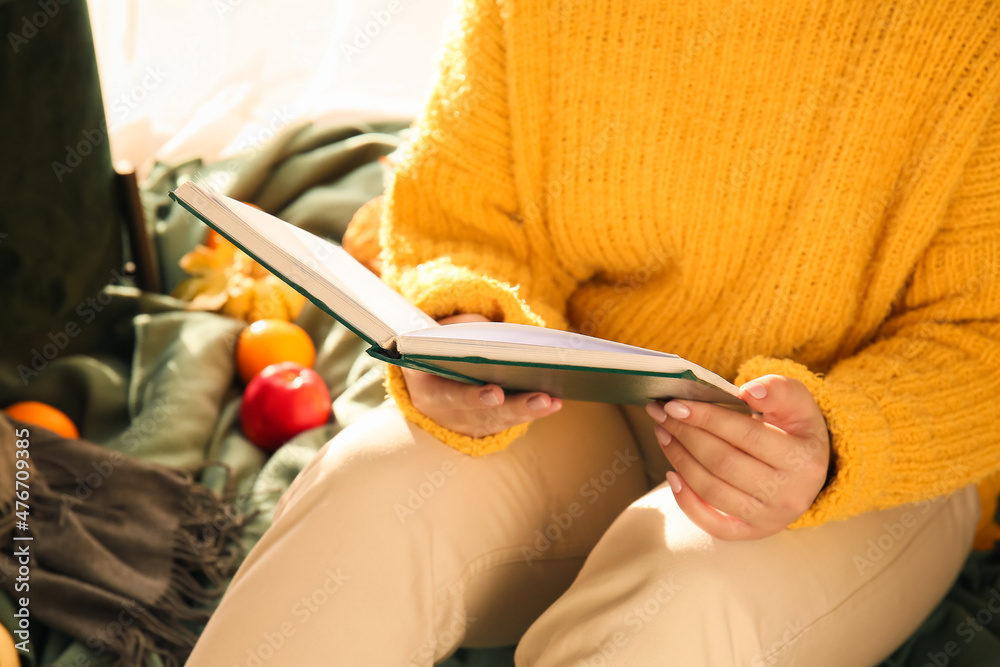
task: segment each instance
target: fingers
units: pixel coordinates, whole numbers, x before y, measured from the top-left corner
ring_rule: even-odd
[[[821,415],[809,409],[816,401],[808,389],[801,381],[778,375],[766,375],[746,383],[740,388],[739,397],[755,411],[763,414],[764,421],[795,435],[802,435],[813,432],[821,426],[824,431],[827,426]]]
[[[457,432],[474,437],[484,437],[552,414],[562,408],[562,401],[539,392],[506,396],[500,387],[492,384],[479,386],[454,381],[432,374],[405,368],[403,373],[413,406],[441,425]],[[458,314],[439,320],[444,325],[463,322],[486,322],[490,319],[478,314]]]
[[[714,405],[682,400],[650,404],[646,410],[658,423],[656,434],[674,471],[667,475],[679,506],[692,521],[708,533],[723,539],[756,539],[780,532],[810,508],[825,482],[830,457],[830,440],[822,410],[804,384],[794,379],[771,375],[751,380],[740,389],[740,396],[757,414],[749,417]]]
[[[506,397],[504,408],[507,412],[508,418],[514,419],[516,423],[522,423],[551,414],[560,409],[562,404],[560,399],[551,397],[543,393],[535,392],[533,393],[514,394]]]
[[[404,368],[404,374],[411,397],[417,407],[434,404],[440,408],[456,410],[468,410],[497,407],[504,402],[504,391],[496,385],[474,385],[451,380],[429,373]]]
[[[748,487],[747,482],[767,478],[773,475],[774,468],[705,430],[689,427],[680,423],[670,428],[677,431],[678,437],[683,444],[677,456],[690,455],[713,475],[727,483],[749,493],[753,487]],[[670,463],[675,464],[670,445],[678,441],[664,426],[656,426],[655,431],[658,439]],[[652,408],[646,408],[654,418],[665,417],[666,413],[661,410],[659,416]]]
[[[692,522],[705,532],[717,538],[727,540],[742,540],[757,539],[766,535],[764,531],[754,527],[739,519],[721,512],[708,504],[696,493],[682,476],[672,471],[667,473],[667,478],[679,507]]]
[[[488,322],[490,320],[484,316],[479,314],[462,313],[446,317],[439,320],[438,322],[443,325],[447,324],[469,322]]]
[[[691,439],[706,433],[737,448],[751,457],[771,466],[777,466],[784,454],[767,447],[768,436],[780,432],[775,426],[749,416],[716,405],[691,401],[683,401],[674,399],[664,405],[652,404],[646,408],[649,414],[674,436],[686,443]]]
[[[414,407],[441,425],[457,432],[474,437],[482,437],[500,432],[514,426],[553,414],[563,406],[560,400],[539,392],[506,395],[498,385],[472,385],[451,380],[428,373],[404,368],[403,373]]]
[[[500,432],[514,426],[526,423],[556,413],[562,406],[561,400],[542,393],[528,393],[505,396],[499,406],[490,408],[478,407],[445,411],[434,414],[426,413],[439,423],[458,432],[474,437],[482,437]],[[495,390],[503,396],[502,390],[494,386]]]
[[[756,480],[761,479],[770,468],[759,463],[725,443],[721,443],[720,451],[728,448],[747,460],[739,462],[744,468],[738,470],[730,469],[726,471],[728,479],[719,474],[718,469],[703,463],[693,452],[693,447],[686,441],[682,442],[672,436],[661,426],[657,426],[654,430],[664,452],[673,468],[697,491],[700,498],[709,505],[731,516],[746,520],[756,515],[763,504],[762,499],[754,496],[751,490],[757,488]]]

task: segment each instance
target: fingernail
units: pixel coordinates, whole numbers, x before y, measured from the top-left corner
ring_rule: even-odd
[[[657,422],[661,423],[665,421],[666,417],[666,413],[664,411],[662,406],[658,403],[650,403],[645,406],[648,415]]]
[[[654,431],[658,440],[662,447],[666,447],[672,440],[672,435],[661,426],[655,426]]]
[[[675,495],[681,491],[682,487],[681,482],[679,477],[676,473],[672,471],[668,471],[666,474],[666,478],[670,487]]]
[[[546,409],[550,404],[547,398],[542,395],[536,395],[529,399],[526,404],[530,410],[537,411]]]
[[[480,392],[479,396],[482,404],[488,407],[494,407],[498,405],[500,401],[495,392],[491,389],[487,389]]]
[[[741,388],[757,399],[762,399],[766,397],[767,393],[767,389],[762,383],[755,381],[751,381],[744,384]]]
[[[675,401],[671,401],[665,404],[665,412],[675,419],[684,419],[690,415],[690,409],[685,405]]]

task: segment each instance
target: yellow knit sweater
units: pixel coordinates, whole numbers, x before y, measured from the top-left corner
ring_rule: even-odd
[[[953,491],[1000,468],[1000,2],[726,0],[464,0],[440,64],[440,74],[387,191],[381,234],[387,281],[434,318],[469,311],[500,320],[556,327],[679,354],[739,384],[770,372],[797,378],[809,387],[828,421],[836,459],[836,477],[794,527],[814,525]],[[388,390],[411,420],[468,454],[483,454],[507,445],[524,427],[476,440],[447,430],[414,409],[397,368],[389,375]]]

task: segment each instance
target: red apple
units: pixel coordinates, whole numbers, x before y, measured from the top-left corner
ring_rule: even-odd
[[[272,452],[298,433],[327,423],[331,413],[331,399],[329,391],[322,378],[313,370],[294,362],[282,362],[267,366],[252,378],[245,391],[240,410],[240,415],[242,430],[249,440],[264,450]]]

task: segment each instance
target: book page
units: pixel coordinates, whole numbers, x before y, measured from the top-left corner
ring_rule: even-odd
[[[425,342],[436,341],[440,342],[460,340],[474,341],[478,344],[485,343],[515,344],[527,346],[542,346],[549,349],[556,348],[563,350],[584,350],[596,352],[635,354],[660,358],[680,359],[675,355],[632,346],[608,340],[560,330],[528,325],[498,322],[471,322],[450,324],[434,330],[409,334],[407,338],[418,338]]]
[[[736,391],[733,385],[720,376],[676,355],[642,348],[576,333],[521,324],[490,322],[447,324],[436,329],[413,332],[400,337],[398,341],[399,349],[404,355],[448,358],[477,357],[494,361],[529,364],[575,366],[612,369],[642,373],[679,373],[691,370],[699,379],[731,392]]]
[[[385,349],[392,349],[396,336],[414,330],[440,327],[437,323],[364,267],[339,246],[242,202],[187,182],[174,192],[209,223],[284,280],[324,306],[370,341]]]
[[[340,246],[300,228],[236,200],[226,198],[229,205],[239,211],[240,216],[256,227],[269,223],[266,219],[280,222],[282,226],[274,225],[276,231],[281,237],[283,246],[286,238],[290,247],[295,247],[298,251],[295,257],[297,263],[316,273],[331,284],[343,296],[391,329],[393,338],[404,333],[428,328],[435,329],[440,326],[435,320],[416,307],[356,260]],[[389,336],[377,342],[383,347],[389,347]],[[337,310],[332,303],[328,303],[332,310]]]

